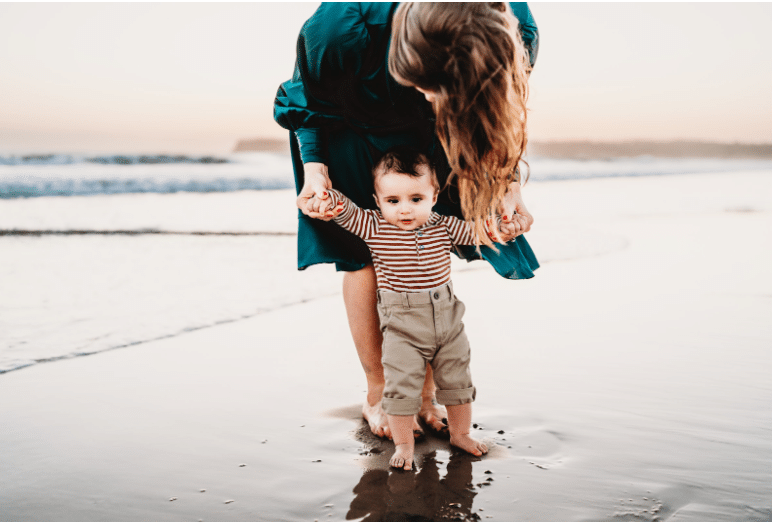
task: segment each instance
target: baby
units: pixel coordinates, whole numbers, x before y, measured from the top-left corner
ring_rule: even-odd
[[[361,209],[338,191],[330,189],[329,198],[320,205],[321,214],[330,209],[336,223],[364,240],[370,250],[377,278],[380,324],[383,335],[382,357],[385,384],[382,403],[397,450],[390,460],[390,466],[411,470],[414,459],[413,415],[419,412],[427,362],[432,365],[438,402],[447,407],[450,444],[479,457],[488,451],[485,444],[470,437],[472,403],[476,394],[469,369],[470,351],[462,320],[465,307],[454,295],[450,279],[450,253],[453,246],[475,244],[471,227],[458,218],[441,215],[432,211],[439,192],[439,184],[426,156],[409,150],[388,152],[373,169],[375,197],[379,211]]]

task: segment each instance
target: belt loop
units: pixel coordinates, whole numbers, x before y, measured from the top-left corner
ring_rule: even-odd
[[[448,288],[450,297],[453,297],[454,295],[453,286],[452,281],[449,281],[448,284]]]
[[[382,304],[382,294],[380,289],[379,288],[376,292],[377,298],[377,302],[378,304]]]
[[[406,292],[402,292],[401,294],[403,307],[406,309],[410,309],[408,295]]]

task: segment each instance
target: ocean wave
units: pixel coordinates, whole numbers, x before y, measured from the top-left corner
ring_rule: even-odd
[[[293,187],[292,181],[283,178],[233,179],[218,177],[199,179],[169,179],[147,178],[121,179],[112,178],[84,179],[60,179],[54,180],[38,176],[30,176],[19,179],[0,181],[0,198],[57,196],[100,195],[135,193],[160,193],[195,192],[199,193],[226,192],[245,190],[273,190]]]
[[[291,164],[288,157],[280,154],[253,153],[235,155],[225,158],[158,155],[80,157],[68,155],[44,155],[20,157],[15,163],[0,161],[0,199],[58,196],[102,195],[136,193],[155,193],[164,194],[182,192],[202,193],[284,189],[294,186]]]
[[[291,161],[288,155],[256,152],[232,154],[226,157],[205,156],[201,157],[163,155],[107,156],[41,155],[0,157],[0,199],[40,197],[150,193],[166,194],[179,192],[202,193],[215,193],[248,190],[274,190],[294,187]],[[768,170],[772,169],[772,160],[756,159],[676,158],[657,158],[646,156],[600,160],[557,159],[537,156],[529,159],[530,181],[552,181],[615,177],[657,176],[682,174]]]
[[[582,160],[535,157],[529,160],[531,181],[554,181],[618,177],[663,176],[670,175],[765,170],[772,170],[772,160],[754,159],[685,158],[657,158],[650,156],[638,156],[640,157],[620,158],[604,160]]]
[[[91,156],[64,154],[31,154],[27,155],[16,155],[0,156],[0,165],[14,166],[23,165],[68,165],[84,163],[124,165],[143,164],[167,164],[192,163],[215,164],[230,163],[229,159],[212,156],[196,156],[160,154],[152,155],[125,155],[117,154],[113,155]]]

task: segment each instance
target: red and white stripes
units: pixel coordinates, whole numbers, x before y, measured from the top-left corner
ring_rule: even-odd
[[[362,209],[337,191],[330,190],[334,208],[340,202],[344,202],[344,211],[333,220],[339,225],[363,239],[370,249],[378,282],[378,288],[396,292],[413,292],[427,290],[450,282],[450,252],[454,244],[469,245],[474,244],[474,237],[470,226],[459,218],[432,213],[426,225],[414,230],[403,230],[385,221],[379,211]]]

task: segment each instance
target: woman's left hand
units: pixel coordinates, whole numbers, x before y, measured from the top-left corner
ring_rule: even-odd
[[[524,233],[529,231],[534,221],[534,219],[525,206],[521,194],[519,182],[513,182],[504,196],[500,210],[502,218],[499,233],[503,242],[507,242]]]

